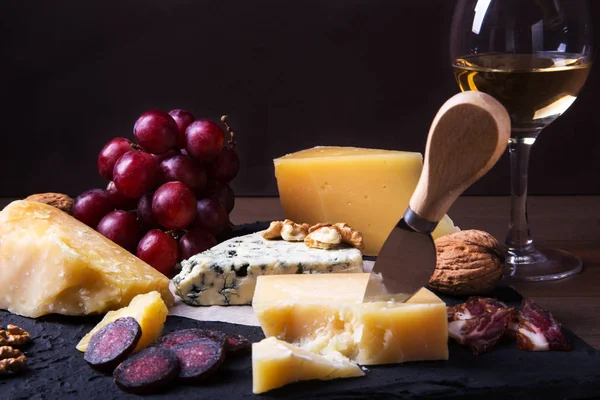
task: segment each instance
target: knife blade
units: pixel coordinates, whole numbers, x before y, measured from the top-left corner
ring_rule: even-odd
[[[469,91],[456,94],[445,102],[435,116],[428,134],[423,167],[418,183],[403,217],[396,225],[386,240],[376,259],[372,272],[383,280],[371,279],[365,292],[364,301],[373,301],[392,298],[396,301],[406,301],[428,282],[436,266],[436,249],[431,233],[459,195],[491,169],[505,150],[510,137],[510,118],[505,108],[491,96],[481,92]]]

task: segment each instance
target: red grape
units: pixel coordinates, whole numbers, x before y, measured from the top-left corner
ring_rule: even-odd
[[[108,183],[106,189],[106,193],[112,205],[117,209],[127,210],[131,210],[135,209],[138,201],[138,199],[132,198],[128,198],[122,195],[117,189],[113,181]]]
[[[212,198],[220,202],[225,208],[228,214],[233,210],[235,203],[235,196],[233,191],[230,186],[226,183],[218,181],[209,181],[209,182],[205,191],[207,197]]]
[[[217,235],[225,229],[229,220],[227,212],[223,205],[216,200],[211,198],[203,199],[196,202],[196,218],[194,222],[194,226],[204,228],[214,235]]]
[[[152,199],[155,192],[150,192],[141,196],[137,204],[137,213],[138,219],[144,228],[150,229],[159,228],[160,226],[154,217],[152,210]]]
[[[133,130],[134,136],[141,147],[150,153],[159,154],[166,152],[170,149],[177,147],[178,135],[178,126],[171,116],[163,111],[157,110],[150,110],[141,115],[136,122]]]
[[[83,192],[75,199],[72,209],[72,214],[76,219],[95,229],[102,218],[114,209],[106,192],[100,189],[94,189]]]
[[[172,270],[179,259],[179,249],[177,241],[168,234],[158,229],[153,229],[146,233],[143,238],[138,242],[136,256],[149,264],[157,270],[165,275],[169,275]]]
[[[179,132],[177,144],[179,148],[185,148],[185,131],[188,126],[195,120],[194,116],[190,112],[180,109],[176,109],[169,111],[169,115],[174,119],[178,127]]]
[[[113,180],[113,168],[118,159],[124,154],[132,150],[132,144],[128,139],[119,137],[108,142],[99,153],[97,161],[97,167],[100,174],[106,179],[110,181]]]
[[[106,237],[127,250],[133,252],[140,237],[140,227],[134,215],[129,212],[121,210],[116,210],[105,215],[97,226],[97,231],[104,235]]]
[[[163,160],[181,154],[180,150],[174,149],[173,149],[161,154],[152,154],[152,155],[156,160],[159,165]]]
[[[224,132],[218,124],[210,120],[196,120],[189,125],[185,132],[186,145],[185,148],[189,155],[201,161],[209,161],[217,156],[223,147],[225,138]]]
[[[207,180],[206,171],[199,163],[184,155],[178,155],[164,160],[160,165],[165,181],[179,181],[183,183],[195,193],[200,193],[205,188]]]
[[[196,213],[196,202],[195,197],[191,190],[183,183],[174,181],[165,183],[158,188],[154,194],[152,201],[152,212],[158,223],[168,229],[183,229],[189,226],[194,220]]]
[[[181,259],[187,259],[216,245],[217,241],[214,236],[204,229],[196,228],[185,233],[179,240],[179,248]]]
[[[158,182],[159,176],[159,167],[153,156],[143,151],[135,150],[123,155],[117,162],[114,167],[113,180],[118,191],[125,196],[131,198],[138,198],[144,193],[150,191]]]
[[[213,179],[224,182],[230,182],[238,173],[240,166],[239,158],[235,149],[228,147],[224,147],[214,160],[208,165],[208,170],[209,176]]]

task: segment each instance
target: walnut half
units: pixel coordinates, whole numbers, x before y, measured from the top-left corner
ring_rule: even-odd
[[[30,334],[23,329],[17,326],[9,324],[6,330],[0,329],[0,346],[17,346],[27,344],[30,340]]]
[[[305,240],[305,239],[308,234],[309,225],[305,223],[303,224],[298,224],[286,219],[284,222],[281,232],[281,236],[284,240],[289,241],[301,241]]]
[[[499,242],[489,233],[478,230],[467,230],[453,233],[438,238],[435,242],[437,257],[437,263],[436,268],[429,281],[429,285],[434,289],[444,293],[458,295],[480,295],[488,293],[492,290],[503,274],[504,262]]]
[[[273,240],[282,238],[286,241],[303,241],[308,234],[309,226],[308,224],[298,224],[293,221],[287,219],[283,221],[275,221],[271,222],[269,227],[262,233],[263,238],[269,240]]]
[[[340,233],[342,238],[342,242],[350,245],[360,250],[364,249],[364,242],[362,233],[351,228],[348,224],[344,223],[337,223],[334,225]]]
[[[339,231],[336,227],[329,225],[324,225],[312,230],[306,237],[304,241],[307,246],[313,248],[326,249],[330,249],[335,247],[342,242],[342,237]]]
[[[0,374],[4,374],[20,372],[26,368],[26,356],[22,354],[20,350],[12,348],[11,346],[0,346]]]
[[[282,221],[272,221],[269,226],[262,234],[263,238],[269,240],[273,240],[281,238],[281,233],[283,226],[284,222]]]

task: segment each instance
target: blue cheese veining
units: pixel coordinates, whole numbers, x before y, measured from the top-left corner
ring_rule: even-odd
[[[329,250],[309,248],[302,242],[289,242],[282,240],[264,240],[261,231],[253,234],[232,238],[206,251],[181,262],[182,270],[173,280],[176,292],[185,303],[192,305],[238,305],[251,304],[257,276],[273,274],[330,273],[363,272],[362,254],[357,248],[344,248]]]

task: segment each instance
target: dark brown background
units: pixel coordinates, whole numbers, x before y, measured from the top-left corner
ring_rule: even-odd
[[[458,91],[450,69],[447,43],[454,1],[447,0],[339,0],[284,1],[276,0],[228,0],[14,1],[0,2],[0,83],[2,152],[0,159],[0,196],[21,196],[40,191],[60,191],[73,194],[106,184],[96,171],[96,153],[114,136],[132,137],[132,124],[141,113],[150,108],[186,108],[199,117],[216,119],[226,112],[238,134],[242,170],[232,186],[238,195],[276,195],[271,158],[316,145],[346,145],[422,151],[431,118],[444,100]],[[543,133],[532,151],[530,194],[600,194],[600,126],[597,102],[600,74],[595,67],[577,103]],[[506,154],[497,167],[467,193],[474,194],[508,194],[509,186]],[[592,18],[600,26],[600,4],[592,4]]]

